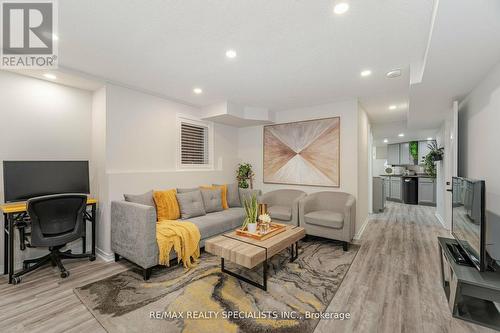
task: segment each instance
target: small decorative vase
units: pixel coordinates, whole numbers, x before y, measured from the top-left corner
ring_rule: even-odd
[[[257,223],[248,223],[247,226],[248,232],[252,233],[256,233],[257,225]]]

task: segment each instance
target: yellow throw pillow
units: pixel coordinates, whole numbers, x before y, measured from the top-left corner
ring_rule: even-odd
[[[227,201],[227,185],[214,185],[210,186],[206,185],[208,186],[200,186],[200,188],[207,189],[221,189],[221,193],[222,193],[221,197],[223,209],[228,209],[229,207]]]
[[[156,205],[157,215],[157,221],[168,220],[176,220],[180,218],[180,211],[176,196],[176,192],[175,188],[170,190],[158,191],[154,191],[153,196]]]

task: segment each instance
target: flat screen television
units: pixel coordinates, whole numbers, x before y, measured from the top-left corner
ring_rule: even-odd
[[[23,201],[34,197],[53,194],[70,193],[78,193],[89,194],[89,165],[88,161],[3,161],[3,174],[5,202]]]
[[[452,234],[458,242],[460,253],[465,254],[467,261],[481,271],[485,271],[488,267],[488,261],[486,249],[487,229],[485,214],[485,182],[481,180],[475,180],[459,177],[454,177],[452,188]]]

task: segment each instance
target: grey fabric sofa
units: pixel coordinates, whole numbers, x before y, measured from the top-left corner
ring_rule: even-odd
[[[143,276],[145,280],[149,279],[153,267],[158,265],[159,253],[156,237],[156,209],[154,206],[124,201],[113,201],[111,204],[111,245],[112,249],[115,254],[115,261],[119,260],[120,256],[125,258],[143,268]],[[244,219],[245,215],[244,209],[240,207],[234,207],[225,210],[187,219],[198,226],[201,236],[200,247],[203,247],[205,240],[214,236],[234,229],[241,225]],[[249,191],[241,190],[239,195],[242,199],[249,195]],[[176,259],[176,254],[172,251],[170,255],[170,259]],[[255,195],[260,195],[260,191],[255,190]]]
[[[355,227],[356,214],[355,197],[347,193],[323,191],[311,194],[301,200],[299,204],[300,225],[305,228],[307,235],[317,236],[342,241],[344,251],[348,251],[348,245],[351,241],[354,235]]]
[[[268,205],[268,212],[274,222],[289,224],[299,226],[299,201],[306,197],[306,193],[299,190],[285,189],[281,189],[266,193],[260,197],[259,201]]]

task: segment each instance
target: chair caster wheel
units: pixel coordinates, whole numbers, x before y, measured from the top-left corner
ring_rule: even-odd
[[[65,278],[69,277],[70,273],[69,271],[63,271],[60,276],[62,277],[60,278]]]
[[[95,261],[96,260],[96,256],[94,255],[90,255],[89,260],[90,261]]]
[[[13,285],[17,285],[17,284],[21,283],[21,277],[13,277],[12,279],[12,283]]]

